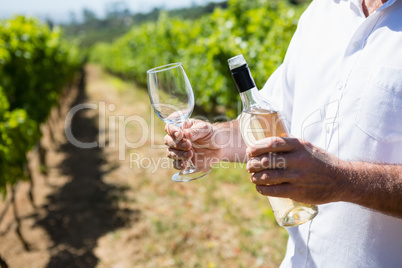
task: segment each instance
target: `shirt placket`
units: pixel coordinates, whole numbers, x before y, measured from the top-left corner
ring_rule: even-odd
[[[366,43],[368,37],[374,29],[382,13],[378,11],[374,13],[363,21],[351,38],[345,51],[345,55],[340,65],[339,78],[335,84],[330,96],[329,101],[325,108],[325,117],[323,129],[323,144],[325,144],[325,149],[329,150],[331,145],[331,152],[337,156],[339,155],[339,149],[337,145],[339,142],[338,138],[339,136],[339,124],[338,120],[339,116],[339,110],[342,104],[343,95],[348,85],[348,80],[361,53]]]

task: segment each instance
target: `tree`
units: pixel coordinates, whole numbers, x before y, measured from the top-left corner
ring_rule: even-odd
[[[96,15],[93,11],[86,8],[85,9],[84,7],[83,12],[84,23],[92,23],[97,21],[98,20]]]

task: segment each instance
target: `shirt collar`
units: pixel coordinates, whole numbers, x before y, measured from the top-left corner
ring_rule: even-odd
[[[392,5],[397,1],[395,0],[389,0],[386,2],[377,9],[377,11],[379,11],[384,9]],[[345,1],[349,1],[353,4],[356,5],[356,6],[361,8],[362,4],[362,1],[364,0],[343,0]],[[340,1],[338,0],[332,0],[338,2]]]
[[[388,0],[387,2],[380,6],[377,10],[378,11],[382,10],[390,6],[396,2],[396,0]]]

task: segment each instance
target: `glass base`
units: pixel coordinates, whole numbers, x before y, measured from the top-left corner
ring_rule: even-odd
[[[186,169],[176,173],[172,176],[172,180],[178,182],[186,182],[190,181],[195,180],[209,174],[210,173],[212,169],[211,168],[207,169],[195,168],[188,168]]]
[[[309,205],[311,206],[297,206],[292,209],[286,213],[286,216],[281,219],[279,224],[284,227],[290,227],[300,225],[309,221],[315,217],[318,213],[318,208],[315,206]]]

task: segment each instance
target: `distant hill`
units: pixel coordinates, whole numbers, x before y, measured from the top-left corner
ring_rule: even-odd
[[[228,5],[226,0],[220,3],[210,3],[206,5],[170,10],[165,11],[157,8],[148,13],[140,13],[132,14],[128,9],[117,6],[114,9],[113,6],[104,19],[99,19],[92,10],[84,9],[83,12],[83,22],[78,22],[72,21],[67,24],[61,25],[67,38],[77,39],[81,48],[88,48],[98,42],[111,42],[116,38],[122,35],[134,26],[150,21],[154,21],[158,19],[160,12],[164,11],[168,13],[169,17],[177,17],[185,19],[196,19],[206,14],[211,13],[217,8],[226,9]]]

